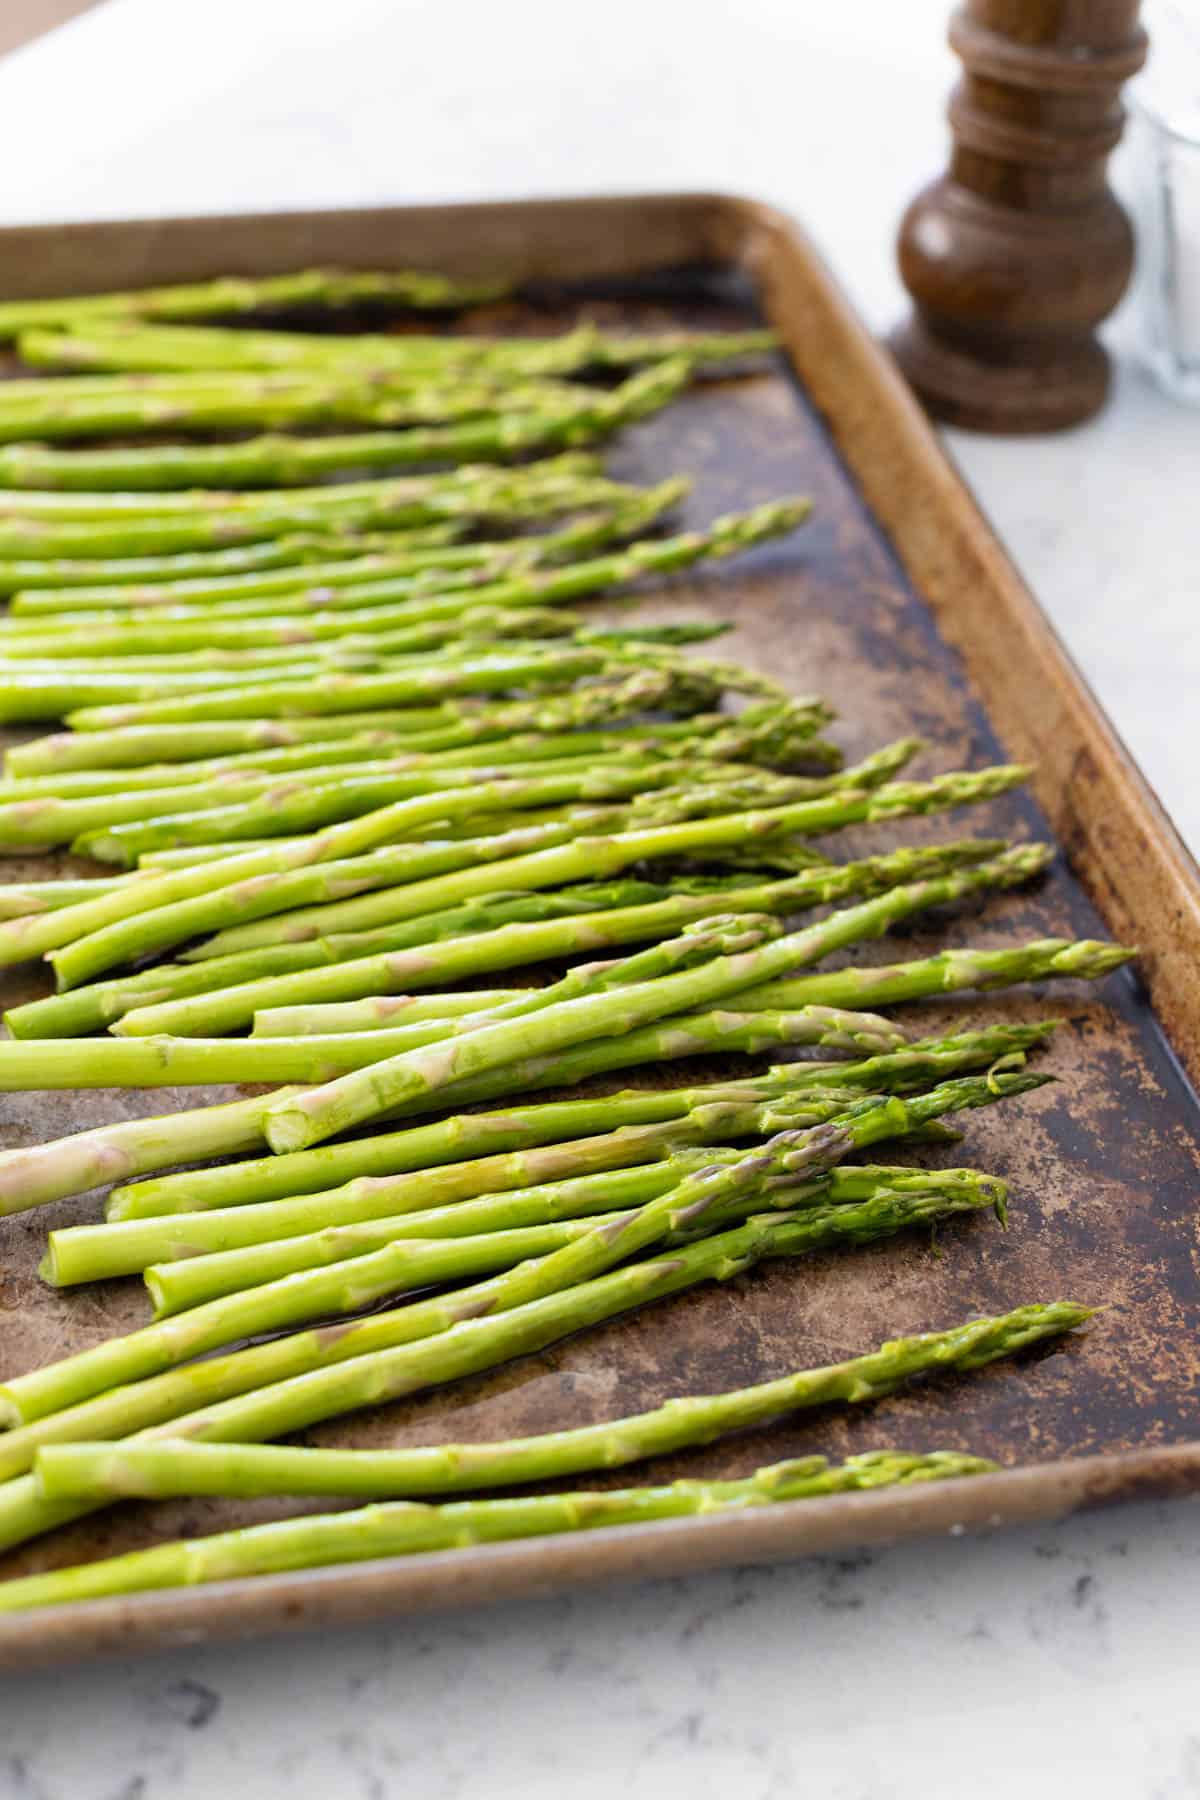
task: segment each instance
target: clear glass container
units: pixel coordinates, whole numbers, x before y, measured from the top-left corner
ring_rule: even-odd
[[[1130,88],[1130,156],[1138,245],[1138,265],[1135,292],[1142,357],[1161,385],[1176,397],[1200,405],[1200,0],[1159,0],[1146,8],[1152,48],[1147,70]]]

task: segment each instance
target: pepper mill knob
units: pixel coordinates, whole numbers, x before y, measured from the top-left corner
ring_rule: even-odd
[[[948,172],[914,198],[898,236],[900,273],[916,305],[912,317],[891,336],[891,348],[920,399],[935,416],[968,429],[1014,433],[1060,429],[1090,417],[1105,402],[1110,366],[1095,329],[1117,304],[1133,270],[1133,240],[1129,222],[1106,182],[1106,163],[1124,128],[1120,86],[1144,61],[1148,40],[1137,22],[1140,0],[968,0],[950,21],[950,41],[966,70],[948,105],[954,147]]]

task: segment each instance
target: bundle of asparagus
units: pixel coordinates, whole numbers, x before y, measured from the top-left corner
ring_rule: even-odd
[[[804,523],[806,501],[778,499],[696,529],[655,536],[690,484],[678,475],[645,490],[611,480],[583,446],[637,423],[708,373],[739,373],[774,343],[770,333],[616,338],[586,326],[554,338],[315,333],[191,323],[338,308],[467,306],[484,291],[433,276],[315,273],[0,306],[0,331],[39,374],[1,389],[0,720],[64,722],[67,729],[10,749],[0,783],[0,853],[64,845],[117,871],[0,886],[0,967],[45,958],[59,992],[9,1009],[0,1088],[304,1083],[148,1120],[124,1120],[0,1156],[0,1215],[116,1183],[103,1220],[53,1229],[41,1274],[59,1288],[142,1274],[153,1311],[144,1327],[8,1377],[0,1402],[0,1551],[128,1493],[331,1493],[385,1503],[0,1584],[0,1610],[198,1580],[983,1473],[994,1465],[957,1451],[795,1459],[735,1480],[419,1507],[403,1500],[586,1472],[705,1442],[811,1404],[876,1399],[926,1371],[973,1369],[1082,1324],[1089,1309],[1064,1300],[889,1343],[863,1357],[617,1421],[507,1444],[374,1453],[292,1449],[269,1440],[547,1348],[580,1330],[775,1258],[797,1259],[1008,1206],[1006,1185],[974,1167],[931,1169],[854,1161],[878,1142],[956,1143],[949,1117],[1031,1093],[1050,1077],[1024,1066],[1054,1025],[1001,1023],[914,1041],[889,1009],[935,996],[1060,977],[1096,980],[1129,959],[1123,946],[1058,939],[950,950],[869,967],[811,967],[925,913],[1035,879],[1051,850],[988,836],[831,861],[841,831],[991,801],[1026,779],[1017,765],[900,780],[921,743],[905,737],[844,768],[823,698],[791,699],[759,673],[683,651],[725,628],[709,620],[593,625],[573,605],[751,551]],[[624,1068],[781,1047],[821,1056],[685,1087],[579,1095],[573,1085]],[[77,443],[133,430],[135,446]]]

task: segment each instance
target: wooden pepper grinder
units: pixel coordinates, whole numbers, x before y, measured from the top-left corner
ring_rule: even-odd
[[[948,105],[954,146],[948,173],[917,196],[904,216],[899,239],[900,273],[915,302],[915,315],[892,336],[892,349],[921,400],[936,417],[976,430],[1017,433],[1063,428],[1091,416],[1105,402],[1110,367],[1095,330],[1120,300],[1133,268],[1133,241],[1129,223],[1106,183],[1106,163],[1124,125],[1119,88],[1143,63],[1148,42],[1137,22],[1140,0],[968,0],[950,21],[950,41],[966,70]]]

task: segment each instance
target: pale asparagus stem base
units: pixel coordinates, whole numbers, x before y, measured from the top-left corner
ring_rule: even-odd
[[[761,1468],[753,1476],[734,1481],[678,1481],[665,1488],[572,1493],[519,1499],[456,1502],[437,1507],[411,1502],[382,1503],[357,1511],[251,1527],[205,1539],[178,1542],[66,1570],[0,1584],[0,1611],[15,1611],[105,1596],[440,1550],[767,1505],[842,1492],[873,1490],[912,1482],[969,1477],[996,1471],[995,1462],[957,1452],[908,1453],[892,1451],[865,1453],[836,1468],[818,1456]]]
[[[513,1440],[373,1451],[190,1442],[186,1439],[52,1446],[39,1452],[34,1470],[42,1498],[107,1502],[121,1497],[335,1495],[367,1499],[417,1497],[552,1480],[709,1444],[729,1433],[765,1426],[795,1411],[832,1404],[868,1405],[922,1375],[971,1371],[1084,1325],[1092,1310],[1068,1301],[1027,1304],[1006,1314],[975,1319],[952,1328],[887,1341],[873,1351],[840,1363],[800,1370],[750,1387],[719,1394],[675,1396],[651,1411],[596,1424]]]
[[[546,1347],[580,1329],[711,1280],[728,1280],[770,1257],[799,1257],[840,1244],[851,1246],[938,1221],[964,1209],[932,1202],[925,1196],[761,1216],[734,1228],[520,1305],[516,1310],[496,1313],[497,1296],[519,1292],[512,1273],[438,1302],[417,1302],[352,1323],[334,1335],[319,1328],[276,1339],[137,1383],[0,1437],[0,1551],[92,1510],[85,1502],[43,1502],[25,1475],[44,1444],[149,1434],[215,1441],[260,1442],[379,1401],[490,1368],[513,1357]]]
[[[666,1235],[719,1230],[731,1215],[744,1217],[757,1206],[786,1206],[788,1191],[842,1162],[850,1153],[939,1117],[1036,1088],[1047,1078],[1026,1073],[993,1073],[984,1078],[967,1076],[910,1099],[869,1096],[819,1126],[780,1132],[762,1146],[727,1164],[713,1164],[687,1176],[665,1194],[497,1277],[491,1308],[509,1309],[587,1280],[660,1242]],[[377,1254],[378,1285],[372,1285],[367,1259],[355,1259],[346,1272],[317,1270],[200,1308],[15,1378],[0,1388],[0,1417],[21,1425],[73,1406],[104,1390],[145,1378],[220,1345],[291,1321],[300,1291],[306,1307],[320,1288],[319,1310],[351,1311],[392,1291],[392,1260],[408,1248],[400,1244]],[[812,1217],[831,1227],[835,1237],[854,1229],[861,1207],[812,1208]],[[968,1209],[994,1200],[993,1191],[925,1197],[947,1212]],[[433,1304],[433,1315],[463,1304],[469,1288]],[[900,1209],[926,1203],[896,1195],[888,1198]],[[413,1307],[415,1321],[427,1315],[430,1301]],[[477,1318],[480,1299],[478,1291],[467,1302]]]
[[[865,1091],[913,1091],[1027,1052],[1054,1032],[1054,1020],[1023,1026],[1001,1027],[928,1040],[907,1049],[856,1062],[787,1064],[759,1074],[712,1085],[626,1091],[602,1097],[510,1104],[496,1112],[470,1113],[290,1155],[260,1157],[240,1164],[159,1177],[113,1191],[107,1206],[108,1219],[117,1221],[248,1205],[319,1193],[358,1178],[388,1177],[461,1161],[681,1118],[698,1106],[728,1102],[753,1103],[835,1085]],[[10,1154],[38,1160],[32,1172],[27,1160],[9,1177],[0,1158],[0,1201],[10,1206],[36,1176],[49,1199],[57,1145]]]

